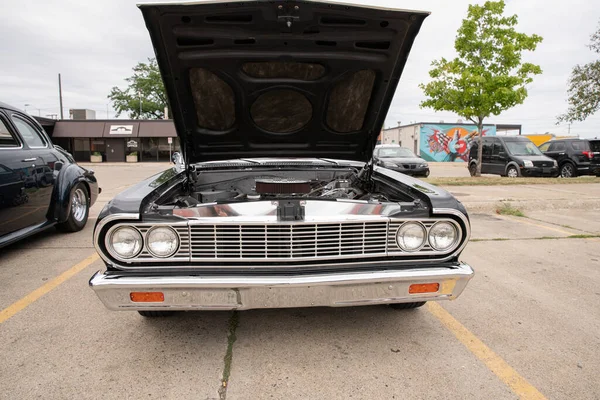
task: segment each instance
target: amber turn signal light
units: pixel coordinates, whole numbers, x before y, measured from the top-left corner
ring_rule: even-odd
[[[439,283],[427,283],[423,284],[414,284],[410,285],[409,290],[409,294],[428,293],[433,293],[438,291],[440,286]]]
[[[164,302],[164,294],[161,292],[131,292],[130,297],[131,301],[136,302]]]

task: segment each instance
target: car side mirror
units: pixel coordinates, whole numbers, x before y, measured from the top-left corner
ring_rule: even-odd
[[[184,163],[183,157],[181,153],[179,152],[174,152],[172,155],[172,162],[177,165],[183,165]]]

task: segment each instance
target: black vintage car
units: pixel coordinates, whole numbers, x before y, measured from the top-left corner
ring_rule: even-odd
[[[67,232],[80,231],[86,225],[90,206],[96,201],[99,190],[94,173],[76,164],[70,154],[53,144],[40,125],[28,115],[4,103],[0,103],[0,247],[52,226]]]
[[[389,304],[396,308],[416,308],[428,301],[454,299],[460,295],[474,273],[470,266],[458,260],[471,234],[466,208],[446,191],[372,162],[373,151],[412,44],[427,13],[308,1],[263,1],[259,2],[215,2],[180,4],[149,4],[140,6],[152,39],[181,142],[184,162],[119,194],[101,211],[94,233],[95,247],[107,266],[92,277],[89,283],[109,310],[137,310],[146,317],[162,316],[174,311]]]

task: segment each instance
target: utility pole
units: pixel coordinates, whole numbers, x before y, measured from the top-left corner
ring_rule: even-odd
[[[106,108],[106,118],[108,121],[109,117],[109,106],[107,103]]]
[[[140,104],[140,108],[139,115],[138,119],[141,119],[142,113],[142,93],[140,89],[138,92],[139,96]]]
[[[60,113],[60,118],[62,121],[63,117],[63,109],[62,94],[61,75],[59,72],[58,76],[59,94]]]

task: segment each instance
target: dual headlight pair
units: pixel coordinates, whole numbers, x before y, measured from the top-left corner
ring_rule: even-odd
[[[419,250],[428,242],[434,250],[442,252],[450,250],[456,244],[459,239],[458,235],[458,231],[455,225],[449,222],[441,221],[436,223],[430,228],[428,232],[424,225],[418,222],[407,222],[400,226],[396,234],[396,240],[398,245],[403,251],[410,252],[415,252]]]
[[[108,236],[106,243],[115,255],[124,259],[132,258],[138,255],[144,246],[144,240],[140,232],[135,228],[128,226],[121,226],[113,230]],[[164,258],[172,256],[177,250],[179,246],[179,238],[177,233],[170,227],[155,227],[146,232],[145,245],[148,252],[155,257]]]

